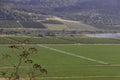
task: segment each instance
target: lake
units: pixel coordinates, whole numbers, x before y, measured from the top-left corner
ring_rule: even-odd
[[[89,37],[102,38],[120,38],[120,33],[104,33],[102,34],[87,34],[85,35]]]

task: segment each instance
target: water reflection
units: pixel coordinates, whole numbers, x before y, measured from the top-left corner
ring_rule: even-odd
[[[120,38],[120,33],[105,33],[103,34],[87,34],[86,36],[90,37],[103,38]]]

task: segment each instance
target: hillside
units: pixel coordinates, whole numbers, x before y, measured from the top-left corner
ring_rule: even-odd
[[[116,31],[120,30],[120,9],[120,0],[1,0],[0,16],[0,20],[19,20],[24,21],[39,20],[43,20],[49,17],[56,16],[69,20],[82,21],[82,23],[93,26],[99,29],[103,29],[109,31],[107,30],[112,31],[110,30]]]

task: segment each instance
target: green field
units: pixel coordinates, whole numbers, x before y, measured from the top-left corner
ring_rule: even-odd
[[[29,40],[29,43],[27,44],[71,44],[75,42],[73,42],[61,39],[59,39],[55,37],[40,37],[42,38],[38,37],[40,38],[33,37],[35,38],[31,37],[3,37],[7,39],[8,39],[8,43],[10,39],[11,40],[15,41],[14,42],[14,43],[18,43],[19,44],[24,43],[24,40]],[[7,44],[7,42],[3,42],[6,44]],[[1,37],[0,40],[2,39]],[[1,41],[1,43],[2,43],[2,42]],[[12,43],[11,42],[11,44],[12,44]]]
[[[34,59],[34,62],[39,63],[48,70],[48,73],[45,79],[41,79],[40,75],[36,78],[39,80],[120,80],[120,48],[119,50],[120,45],[92,45],[94,44],[88,45],[84,45],[66,44],[59,44],[53,45],[55,44],[50,44],[48,45],[26,45],[26,47],[35,47],[38,49],[38,53],[34,56],[30,56]],[[7,47],[9,46],[2,46],[1,44],[0,49],[0,53],[3,54],[9,53],[13,55],[14,56],[12,61],[10,62],[16,62],[17,58],[14,55],[15,54],[20,52],[19,50],[17,51],[12,50]],[[13,69],[9,69],[10,64],[9,60],[6,61],[1,59],[0,61],[1,65],[0,64],[1,68],[0,71],[4,70],[11,70]],[[26,67],[22,68],[21,69],[22,76],[24,73],[29,69]],[[23,64],[23,66],[28,66],[25,64]],[[4,65],[4,69],[3,67]],[[5,65],[6,64],[8,65]],[[5,68],[6,67],[8,68]]]
[[[64,38],[59,38],[61,39],[69,41],[76,43],[87,44],[119,44],[120,43],[120,39],[116,39],[108,38],[88,38],[74,37],[62,37]]]
[[[29,44],[120,44],[120,39],[112,39],[108,38],[110,39],[106,38],[89,38],[75,37],[36,37],[22,36],[24,37],[18,36],[4,36],[0,37],[0,44],[20,44],[25,42],[23,41],[27,39],[28,41],[29,39]]]

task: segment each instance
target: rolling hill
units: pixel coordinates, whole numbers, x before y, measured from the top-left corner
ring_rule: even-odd
[[[115,32],[119,30],[120,30],[120,9],[120,1],[118,0],[1,0],[0,5],[1,3],[0,12],[0,20],[13,20],[28,21],[45,20],[46,18],[50,18],[54,16],[60,17],[64,19],[76,21],[79,21],[86,25],[94,26],[96,28],[101,30],[102,29],[106,31],[111,31]]]

